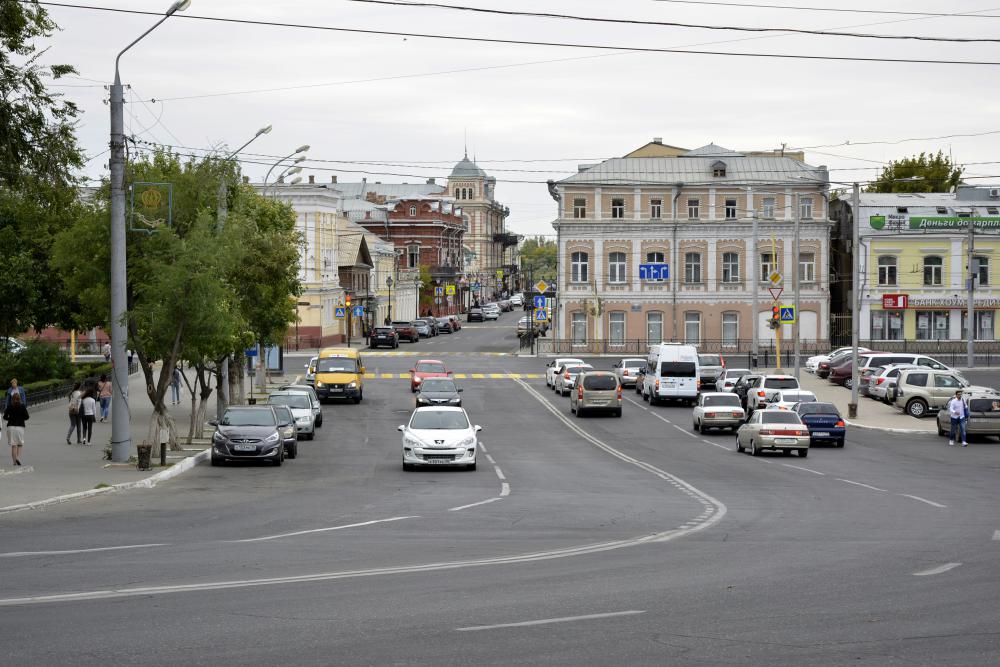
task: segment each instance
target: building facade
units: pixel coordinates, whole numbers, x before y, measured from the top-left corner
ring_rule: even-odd
[[[614,349],[630,341],[639,349],[648,342],[684,341],[724,350],[749,349],[756,319],[759,342],[774,341],[776,332],[770,328],[772,275],[777,273],[780,304],[791,304],[795,270],[800,278],[798,329],[802,341],[826,341],[829,315],[827,169],[810,166],[795,157],[745,154],[710,145],[689,152],[671,147],[662,156],[614,158],[595,165],[581,165],[578,173],[549,186],[558,204],[558,218],[552,223],[557,233],[559,270],[555,315],[556,338],[578,345]],[[795,328],[786,324],[781,331],[785,340],[794,336]],[[799,231],[799,257],[793,256],[796,226]],[[758,302],[756,314],[752,305],[756,291]],[[640,148],[647,154],[655,145]],[[757,226],[756,249],[752,231]]]

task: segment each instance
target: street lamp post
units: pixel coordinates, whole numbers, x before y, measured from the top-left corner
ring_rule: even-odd
[[[125,204],[126,200],[124,178],[125,157],[124,150],[124,93],[119,71],[119,59],[131,48],[176,12],[186,9],[191,0],[176,0],[157,22],[119,52],[116,57],[114,80],[110,90],[110,191],[111,195],[110,246],[111,261],[110,272],[110,328],[112,351],[112,380],[116,397],[112,411],[112,433],[111,437],[112,459],[115,463],[127,461],[131,452],[131,428],[128,404],[127,329],[127,280]]]
[[[386,278],[386,283],[388,290],[388,307],[387,318],[391,323],[392,309],[392,291],[393,279],[391,275]]]

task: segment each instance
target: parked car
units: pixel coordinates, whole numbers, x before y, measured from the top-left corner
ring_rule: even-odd
[[[726,368],[717,376],[716,383],[716,387],[717,391],[732,392],[736,384],[740,377],[751,374],[751,370],[744,368]]]
[[[994,391],[989,387],[973,386],[963,377],[952,371],[941,371],[928,368],[916,368],[901,371],[896,385],[894,405],[913,417],[920,418],[945,407],[957,390],[986,393]]]
[[[447,317],[438,317],[437,320],[439,330],[441,333],[445,333],[452,334],[455,330],[452,323],[451,319]]]
[[[391,327],[397,332],[400,341],[407,340],[412,343],[419,341],[420,336],[414,322],[410,321],[391,321]]]
[[[711,353],[699,353],[699,375],[700,385],[702,389],[709,385],[715,388],[717,378],[721,372],[725,369],[725,361],[721,354]]]
[[[622,417],[622,388],[615,373],[608,371],[586,370],[577,374],[570,392],[570,412],[581,418],[585,412],[600,411],[609,411],[616,417]]]
[[[419,387],[424,380],[433,377],[449,377],[453,375],[452,371],[447,370],[445,364],[438,360],[424,359],[416,362],[413,368],[409,370],[411,392],[416,392]]]
[[[524,304],[524,296],[520,293],[515,293],[510,297],[509,301],[512,307],[521,308]]]
[[[278,422],[278,426],[281,433],[286,458],[293,459],[297,457],[297,434],[294,416],[289,408],[283,405],[272,405]]]
[[[893,400],[888,398],[890,389],[895,387],[896,381],[901,370],[911,368],[919,368],[915,365],[911,364],[891,364],[881,367],[875,372],[868,376],[868,386],[867,395],[872,398],[878,400],[891,404]]]
[[[439,332],[438,331],[437,322],[435,317],[426,317],[418,318],[413,322],[422,322],[426,324],[429,331],[428,337],[432,337],[437,336]]]
[[[312,403],[308,395],[299,392],[279,390],[268,395],[266,404],[273,405],[285,405],[291,410],[295,420],[297,434],[304,439],[312,440],[315,436],[315,423]]]
[[[811,438],[808,427],[803,423],[798,414],[792,411],[770,410],[759,410],[752,415],[748,421],[737,429],[736,448],[738,452],[748,451],[751,456],[759,456],[764,449],[780,450],[787,455],[796,451],[800,457],[807,457]]]
[[[277,416],[270,405],[258,405],[256,406],[231,406],[226,409],[221,420],[209,419],[209,424],[215,426],[212,439],[211,466],[217,466],[229,461],[241,460],[246,461],[265,461],[279,467],[284,461],[284,443]]]
[[[415,400],[415,407],[430,405],[439,405],[462,406],[460,393],[464,390],[457,387],[454,380],[450,377],[432,377],[424,380],[417,389]]]
[[[866,368],[884,366],[891,364],[911,364],[936,370],[956,372],[935,359],[926,355],[910,353],[892,353],[871,352],[858,356],[859,376]],[[847,388],[851,388],[852,380],[852,369],[851,356],[849,355],[831,370],[829,378],[831,382],[841,384]]]
[[[838,447],[843,447],[846,439],[846,425],[835,405],[827,402],[798,403],[793,409],[809,430],[811,444],[823,442],[832,442]]]
[[[427,338],[432,336],[432,331],[429,324],[425,320],[421,319],[417,319],[412,322],[419,336],[423,338]]]
[[[500,318],[501,310],[497,307],[490,308],[488,307],[484,307],[483,311],[484,315],[484,320],[496,321]]]
[[[1000,393],[994,390],[986,392],[971,390],[965,390],[961,399],[967,404],[969,417],[966,424],[966,435],[1000,436]],[[947,410],[943,409],[937,413],[937,431],[939,436],[949,436],[951,427],[950,416]]]
[[[398,348],[399,344],[399,336],[396,330],[390,326],[380,326],[374,328],[369,339],[369,347],[373,349],[384,346],[394,349]]]
[[[398,430],[402,433],[402,462],[403,470],[408,471],[418,466],[462,466],[470,470],[476,470],[476,456],[478,448],[478,433],[482,428],[478,425],[472,425],[465,410],[461,407],[439,406],[415,408],[407,424],[398,426]]]
[[[842,348],[830,356],[829,360],[825,361],[820,360],[815,371],[818,378],[828,378],[832,368],[836,365],[853,356],[852,351],[853,348]],[[859,348],[859,354],[862,353],[861,348]],[[866,353],[871,350],[865,350]]]
[[[555,390],[562,396],[568,395],[572,388],[577,375],[581,372],[587,370],[593,370],[592,366],[588,364],[567,364],[562,366],[557,374]]]
[[[564,365],[580,365],[584,364],[583,360],[576,358],[557,358],[547,364],[545,374],[546,386],[555,389],[555,377],[560,368]]]
[[[707,392],[700,394],[692,414],[694,430],[703,433],[712,428],[729,428],[735,430],[742,424],[745,418],[745,413],[738,397],[731,392]]]
[[[749,373],[740,377],[735,384],[732,391],[739,397],[745,410],[747,410],[749,401],[748,394],[753,391],[763,378],[760,374]]]
[[[317,393],[312,386],[306,385],[289,384],[287,385],[282,385],[277,388],[281,391],[289,391],[302,393],[308,395],[312,404],[315,426],[320,428],[323,423],[322,405]]]
[[[781,390],[770,395],[768,399],[766,409],[772,409],[791,410],[796,404],[805,403],[816,402],[817,398],[813,392],[799,389]]]
[[[476,307],[473,307],[468,310],[467,317],[467,322],[484,322],[485,318],[484,309]]]
[[[623,358],[612,367],[614,372],[618,379],[620,384],[624,386],[630,386],[635,385],[639,367],[645,366],[646,360],[642,358]]]
[[[834,356],[838,356],[843,354],[852,353],[853,347],[842,347],[836,349],[825,355],[816,355],[808,358],[804,364],[806,372],[815,373],[822,362],[829,362]],[[859,353],[869,352],[870,350],[867,348],[859,346]]]

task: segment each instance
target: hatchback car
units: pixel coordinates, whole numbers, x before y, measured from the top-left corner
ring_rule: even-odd
[[[962,400],[966,403],[968,411],[968,419],[966,423],[966,435],[1000,436],[1000,394],[994,391],[987,392],[975,391],[963,392]],[[942,409],[937,414],[937,432],[939,436],[949,436],[951,427],[950,416],[947,410]]]
[[[716,380],[716,390],[724,392],[732,392],[739,378],[752,372],[748,369],[742,368],[725,368],[719,375]]]
[[[759,408],[765,408],[772,397],[782,390],[799,390],[799,382],[794,376],[786,375],[764,375],[758,383],[751,387],[747,393],[747,412],[752,413]]]
[[[440,333],[447,333],[449,334],[454,333],[455,329],[452,322],[450,318],[446,317],[438,317],[436,319],[438,324],[438,328]]]
[[[299,436],[309,440],[315,439],[315,423],[312,403],[308,395],[299,392],[289,391],[276,391],[267,396],[267,405],[285,405],[291,410],[295,419],[296,429]]]
[[[722,356],[716,353],[701,353],[698,355],[699,363],[699,379],[702,388],[710,385],[715,388],[718,375],[725,369],[725,362]]]
[[[304,393],[308,395],[312,404],[315,427],[321,427],[323,423],[322,405],[317,393],[312,386],[304,385],[290,384],[288,385],[282,385],[277,388],[281,391],[288,391]]]
[[[774,409],[789,410],[799,403],[805,403],[816,402],[817,398],[813,392],[798,389],[792,390],[781,390],[772,394],[768,399],[766,409]]]
[[[698,400],[693,410],[693,430],[704,433],[711,428],[728,428],[737,430],[746,417],[738,396],[730,392],[707,392],[699,395]]]
[[[412,414],[408,423],[397,428],[402,434],[402,465],[404,470],[409,471],[418,466],[461,466],[475,471],[480,426],[471,424],[464,409],[460,407],[431,406],[417,408]]]
[[[406,340],[412,343],[419,341],[420,337],[414,321],[392,321],[391,326],[399,336],[399,340]]]
[[[890,393],[890,388],[894,388],[899,374],[901,370],[918,367],[913,364],[892,364],[881,367],[875,372],[868,376],[868,384],[867,395],[872,398],[878,400],[891,404]]]
[[[294,416],[289,408],[283,405],[271,405],[277,418],[286,457],[292,459],[297,458],[297,441],[298,441]]]
[[[623,358],[612,367],[620,383],[624,386],[634,386],[638,373],[638,369],[645,366],[647,360],[640,358]]]
[[[399,347],[399,335],[393,327],[383,326],[375,327],[371,334],[369,341],[370,348],[374,349],[380,347],[389,347],[395,349]]]
[[[468,310],[467,317],[467,322],[483,322],[485,318],[484,310],[481,308],[473,307]]]
[[[792,411],[770,410],[758,410],[737,430],[736,447],[738,452],[748,451],[752,456],[759,456],[764,449],[780,450],[787,455],[794,451],[801,457],[806,457],[809,451],[810,435],[808,427],[803,423],[798,414]]]
[[[555,380],[555,385],[554,389],[562,396],[568,395],[574,384],[577,375],[581,372],[587,370],[593,370],[592,366],[588,364],[566,364],[561,367],[557,373]]]
[[[453,373],[447,369],[444,363],[438,360],[424,359],[416,362],[413,368],[409,370],[411,392],[416,392],[424,380],[433,377],[449,377]]]
[[[622,417],[622,388],[615,373],[608,371],[588,370],[578,373],[570,393],[570,412],[581,418],[585,412],[609,411],[616,417]]]
[[[217,466],[229,461],[241,460],[248,461],[267,461],[278,467],[284,462],[284,444],[277,417],[270,405],[261,406],[231,406],[225,411],[221,420],[210,419],[208,423],[216,427],[212,437],[211,466]]]
[[[825,402],[798,403],[792,408],[809,430],[811,444],[822,442],[831,442],[838,447],[843,447],[846,439],[846,425],[838,410],[834,404]]]
[[[555,381],[556,374],[563,365],[580,365],[584,363],[582,359],[574,358],[557,358],[550,362],[546,366],[546,370],[545,375],[546,385],[554,390],[556,386]]]
[[[438,405],[461,406],[462,402],[460,394],[463,390],[457,387],[453,379],[449,377],[432,377],[424,380],[420,385],[416,393],[415,402],[415,407],[430,405]]]

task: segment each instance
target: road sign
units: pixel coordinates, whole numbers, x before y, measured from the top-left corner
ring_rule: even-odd
[[[543,280],[539,280],[534,286],[535,291],[539,292],[540,294],[544,294],[549,288],[548,284]]]
[[[533,297],[533,301],[535,309],[544,309],[546,306],[546,297],[539,295]]]
[[[537,321],[548,321],[548,312],[544,309],[536,310],[535,319]]]
[[[250,357],[256,357],[258,354],[258,350],[255,348],[250,348],[245,350],[245,356]]]
[[[456,293],[456,286],[453,284],[449,284],[445,286],[445,294],[451,296],[455,295]]]
[[[776,286],[781,283],[783,278],[781,273],[777,271],[773,271],[768,277],[771,284]]]
[[[335,318],[343,319],[346,315],[346,308],[344,307],[337,307],[335,310]]]
[[[498,279],[502,279],[504,275],[504,271],[502,269],[498,269],[497,271],[496,269],[496,276]]]
[[[773,301],[777,302],[784,289],[780,287],[775,288],[768,288],[773,300]]]
[[[471,284],[471,289],[474,291],[479,291],[480,289],[480,283],[476,282]]]
[[[444,295],[444,287],[440,286],[438,286],[434,288],[434,292],[435,296],[439,297]]]
[[[782,324],[794,324],[796,321],[796,310],[795,306],[786,306],[782,305],[780,309],[779,319]]]
[[[648,263],[639,265],[639,274],[640,280],[655,281],[665,280],[669,279],[669,266],[665,263]]]
[[[354,317],[364,317],[364,306],[353,306],[352,312]]]

